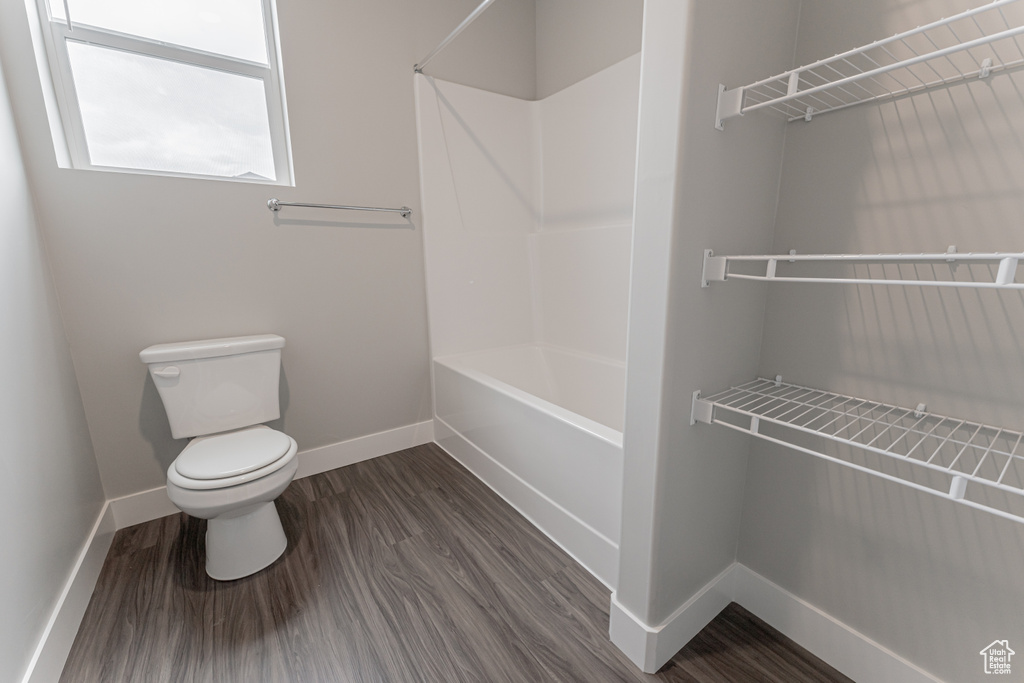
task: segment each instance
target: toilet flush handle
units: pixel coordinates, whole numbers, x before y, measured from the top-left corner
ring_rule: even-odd
[[[178,367],[173,366],[169,366],[164,368],[153,370],[152,374],[157,377],[166,378],[170,379],[179,377],[180,371]]]

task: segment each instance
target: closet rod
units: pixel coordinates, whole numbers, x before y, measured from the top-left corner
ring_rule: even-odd
[[[268,209],[275,212],[279,211],[281,207],[285,206],[311,208],[380,212],[390,212],[399,213],[404,218],[409,218],[412,212],[410,208],[404,206],[399,208],[374,207],[339,205],[282,202],[275,198],[271,198],[267,203]]]
[[[469,15],[436,47],[424,58],[414,65],[414,72],[421,73],[428,63],[450,43],[464,30],[478,18],[495,0],[485,0]]]

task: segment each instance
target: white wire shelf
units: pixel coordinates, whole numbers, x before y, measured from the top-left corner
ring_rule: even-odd
[[[1024,49],[1021,42],[1024,26],[1008,17],[1005,9],[1021,0],[996,0],[985,5],[952,16],[746,86],[729,89],[720,85],[715,126],[721,130],[726,119],[766,108],[781,113],[791,121],[874,101],[896,97],[977,77],[985,78],[996,72],[1024,65]]]
[[[1018,265],[1024,258],[1024,253],[957,253],[954,246],[944,253],[900,254],[836,254],[738,255],[716,256],[712,250],[705,250],[701,286],[708,287],[711,282],[733,279],[780,282],[859,284],[950,287],[982,289],[1024,289],[1024,283],[1015,282]],[[838,267],[843,265],[880,264],[880,268],[863,268],[853,276],[849,276],[849,267],[844,271]],[[921,269],[885,268],[887,264],[929,266],[925,271],[929,278],[921,278]],[[739,272],[734,269],[742,264],[751,269],[763,267],[763,272]],[[957,280],[957,267],[962,264],[970,268]],[[807,269],[808,265],[825,264],[825,268]],[[829,272],[836,266],[839,273]]]
[[[965,498],[969,484],[1024,497],[1024,451],[1021,432],[928,413],[924,405],[910,409],[781,382],[761,378],[705,398],[694,391],[691,421],[721,425],[801,452],[1015,521],[1024,522],[1024,517],[987,503]],[[863,465],[797,443],[800,433],[887,457],[909,465],[910,479],[886,471],[883,458],[873,465],[868,458]],[[912,480],[915,469],[936,472],[948,477],[949,489],[941,490]],[[771,433],[765,433],[765,425],[774,425],[782,429],[767,428]]]

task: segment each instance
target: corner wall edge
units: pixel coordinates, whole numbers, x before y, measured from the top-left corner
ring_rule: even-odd
[[[104,563],[116,529],[114,517],[110,504],[105,502],[79,553],[40,637],[20,683],[51,683],[59,679],[87,608]]]
[[[930,673],[819,608],[767,579],[739,562],[734,562],[689,599],[660,625],[651,627],[620,604],[614,592],[611,598],[609,634],[612,641],[634,664],[647,673],[654,673],[663,666],[730,603],[735,602],[828,664],[853,680],[880,683],[944,683],[942,679]]]

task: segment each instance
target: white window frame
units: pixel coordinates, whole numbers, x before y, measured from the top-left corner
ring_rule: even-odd
[[[294,184],[283,82],[281,76],[275,0],[262,0],[265,39],[267,44],[268,65],[76,23],[72,15],[70,24],[52,16],[48,0],[37,0],[51,76],[72,168],[152,175],[236,181],[289,186]],[[268,116],[276,180],[269,180],[98,165],[91,163],[67,47],[68,40],[258,79],[263,83]]]

